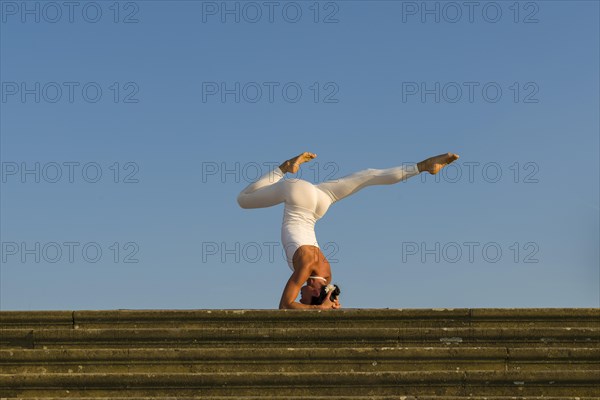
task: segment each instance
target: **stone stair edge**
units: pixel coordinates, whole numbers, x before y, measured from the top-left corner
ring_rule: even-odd
[[[124,309],[102,310],[39,310],[19,311],[4,310],[0,311],[0,324],[36,320],[42,323],[51,321],[65,324],[92,321],[147,320],[154,321],[169,320],[206,319],[210,320],[256,318],[291,319],[289,320],[316,319],[335,320],[348,318],[372,320],[372,319],[407,318],[450,318],[483,319],[490,318],[523,319],[531,318],[558,319],[598,318],[600,322],[600,308],[417,308],[395,309],[362,309],[358,308],[328,311],[314,310],[237,309]]]
[[[308,347],[278,348],[237,347],[233,348],[156,348],[141,347],[88,349],[84,348],[48,349],[0,349],[0,365],[17,361],[28,362],[44,360],[60,362],[93,361],[100,361],[103,357],[112,361],[152,360],[171,359],[178,361],[201,361],[225,359],[230,360],[259,360],[270,359],[275,356],[284,357],[295,357],[309,354],[312,361],[319,359],[328,360],[335,356],[337,361],[342,356],[352,359],[358,358],[405,359],[421,358],[434,359],[444,359],[451,356],[453,360],[460,359],[500,359],[508,361],[531,360],[557,361],[566,359],[573,360],[591,359],[600,362],[600,348],[545,347],[537,348],[488,347],[478,346],[452,347],[428,347],[420,346],[400,347],[367,346],[363,347],[337,347],[333,349]]]
[[[270,372],[206,372],[180,373],[174,372],[160,373],[156,372],[100,373],[56,373],[34,374],[0,374],[0,383],[6,387],[13,387],[29,383],[37,382],[43,385],[59,385],[80,382],[94,383],[99,386],[112,385],[118,382],[128,382],[129,387],[151,383],[154,387],[164,384],[179,384],[183,382],[196,382],[202,384],[237,384],[268,385],[275,381],[292,383],[296,378],[303,384],[324,384],[339,380],[362,385],[361,379],[383,382],[421,383],[428,382],[438,382],[447,384],[453,382],[481,382],[501,384],[546,384],[550,382],[571,383],[590,383],[597,384],[597,374],[593,374],[591,370],[557,370],[548,371],[528,371],[525,375],[518,371],[463,370],[459,371],[439,370],[407,371],[343,372],[331,372],[327,374],[320,372],[279,372],[276,377]]]
[[[346,400],[463,400],[467,399],[472,400],[598,400],[598,397],[574,396],[471,396],[467,397],[461,396],[452,396],[410,395],[404,396],[400,395],[394,396],[387,395],[355,396],[347,396],[342,395],[334,397],[335,399]],[[264,396],[213,396],[210,395],[206,396],[179,396],[175,397],[171,396],[123,397],[69,397],[70,400],[197,400],[201,399],[212,400],[232,400],[236,399],[247,400],[265,400]],[[268,396],[266,399],[277,400],[332,400],[332,396],[293,396]],[[55,400],[64,399],[64,397],[27,397],[28,400]],[[20,397],[0,397],[0,400],[14,400],[21,399]]]

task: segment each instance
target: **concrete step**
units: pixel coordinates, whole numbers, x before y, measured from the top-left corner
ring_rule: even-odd
[[[592,320],[600,321],[600,309],[540,308],[532,308],[520,309],[516,308],[500,309],[481,308],[479,309],[346,309],[322,312],[313,310],[93,310],[71,311],[4,311],[0,313],[0,325],[6,328],[22,328],[26,329],[41,328],[102,328],[119,326],[124,328],[169,327],[185,328],[204,327],[234,328],[243,322],[246,328],[265,327],[287,327],[299,324],[307,328],[343,327],[351,323],[353,327],[419,328],[432,327],[488,327],[521,328],[537,326],[552,327],[574,327],[589,326]]]
[[[463,400],[467,399],[472,400],[598,400],[598,397],[576,396],[467,396],[430,396],[426,395],[408,396],[404,395],[386,396],[355,396],[353,395],[343,396],[279,396],[275,395],[268,398],[272,400],[330,400],[334,399],[339,400]],[[92,400],[160,400],[238,400],[264,400],[265,396],[212,396],[183,396],[173,397],[169,396],[149,397],[82,397],[70,396],[69,399]],[[64,399],[64,397],[28,397],[29,400],[55,400]],[[21,397],[2,397],[1,400],[12,400],[21,399]]]
[[[141,310],[0,312],[0,398],[179,398],[237,399],[302,398],[379,399],[432,400],[485,399],[549,399],[600,398],[600,309],[473,309],[347,310],[327,312],[296,310]]]
[[[0,384],[4,396],[54,396],[67,393],[74,396],[107,396],[129,394],[133,396],[162,396],[215,395],[240,396],[244,395],[263,396],[281,395],[282,390],[289,395],[310,396],[325,392],[331,395],[428,395],[465,396],[471,394],[494,396],[520,395],[535,396],[571,396],[575,394],[583,396],[599,396],[597,374],[591,374],[587,371],[555,371],[531,372],[525,377],[520,372],[504,371],[423,371],[383,372],[361,372],[297,373],[281,372],[276,374],[256,372],[225,373],[155,373],[49,374],[0,375]]]
[[[318,396],[311,396],[309,400],[330,400],[334,399],[339,400],[466,400],[465,396],[431,396],[427,395],[409,396],[402,395],[388,396],[379,396],[375,395],[359,396],[350,395],[346,396]],[[235,399],[244,400],[264,400],[265,396],[193,396],[171,397],[95,397],[94,400],[201,400],[231,400]],[[468,400],[597,400],[599,397],[561,396],[557,397],[551,396],[468,396]],[[275,395],[268,398],[274,400],[306,400],[307,396],[281,396]],[[63,399],[66,397],[27,397],[31,400],[56,400]],[[69,396],[68,398],[72,400],[88,400],[90,397],[77,397]],[[13,400],[19,398],[13,397],[5,397],[1,400]]]
[[[525,344],[529,347],[535,346],[544,347],[553,345],[563,347],[566,342],[575,347],[597,347],[600,343],[600,327],[576,327],[493,328],[358,328],[350,326],[342,328],[325,328],[311,329],[300,327],[276,328],[249,328],[242,325],[233,328],[158,328],[136,329],[125,328],[89,329],[1,329],[0,348],[73,347],[139,346],[152,347],[175,346],[206,346],[213,347],[250,344],[267,347],[297,344],[310,345],[315,347],[346,346],[350,344],[360,346],[373,345],[385,347],[421,344],[426,345],[497,345],[498,343]]]
[[[166,373],[198,372],[326,372],[334,369],[339,372],[408,371],[441,370],[493,370],[520,371],[577,370],[600,371],[600,348],[515,348],[493,347],[386,347],[377,348],[345,347],[328,349],[318,348],[178,348],[172,349],[156,348],[72,349],[22,349],[0,350],[0,374],[11,374],[131,372]]]

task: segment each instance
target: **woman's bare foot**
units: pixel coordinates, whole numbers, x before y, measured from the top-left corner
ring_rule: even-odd
[[[458,154],[449,153],[444,154],[432,157],[418,163],[417,165],[420,172],[426,171],[434,175],[438,173],[443,167],[451,163],[459,158]]]
[[[279,167],[284,173],[290,172],[295,174],[299,169],[300,164],[311,160],[316,157],[316,154],[308,152],[305,152],[301,154],[282,163]]]

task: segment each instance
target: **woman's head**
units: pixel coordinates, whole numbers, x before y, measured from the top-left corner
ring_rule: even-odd
[[[320,293],[320,290],[315,288],[315,287],[308,285],[306,285],[301,288],[300,293],[300,298],[299,302],[303,304],[307,304],[310,305],[313,297],[318,297]]]
[[[319,297],[322,287],[327,283],[323,280],[319,279],[309,278],[306,283],[306,285],[301,288],[300,293],[300,303],[310,305],[313,297]]]

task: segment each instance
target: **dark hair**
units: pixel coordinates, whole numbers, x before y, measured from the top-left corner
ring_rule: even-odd
[[[330,298],[331,301],[335,301],[335,300],[340,293],[340,288],[336,285],[326,285],[328,286],[323,286],[321,287],[321,291],[319,296],[312,296],[310,305],[321,305],[324,301],[328,294],[328,287],[333,286],[333,291]]]

